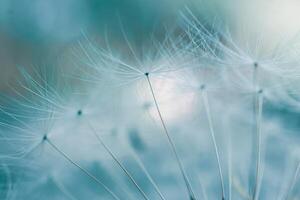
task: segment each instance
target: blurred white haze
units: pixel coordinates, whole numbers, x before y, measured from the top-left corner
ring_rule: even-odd
[[[90,35],[101,35],[105,29],[112,31],[120,25],[116,23],[115,17],[118,12],[126,17],[122,20],[124,24],[136,34],[155,29],[154,24],[162,20],[162,25],[172,24],[176,23],[176,13],[186,5],[192,5],[193,8],[208,20],[212,20],[216,18],[222,19],[230,25],[232,30],[241,41],[245,41],[245,37],[249,40],[263,34],[265,40],[259,41],[271,45],[284,38],[293,37],[299,32],[299,15],[300,3],[296,0],[254,0],[250,1],[242,0],[201,0],[197,1],[173,0],[152,1],[144,0],[132,0],[126,1],[114,0],[110,1],[106,0],[97,1],[71,0],[58,1],[26,0],[21,1],[15,0],[2,0],[0,3],[0,15],[1,67],[2,69],[1,88],[5,89],[5,83],[16,74],[15,65],[31,65],[37,62],[44,62],[58,56],[63,48],[71,43],[76,41],[82,37],[82,30],[87,30]],[[39,60],[41,54],[44,59]],[[111,25],[109,20],[112,20]]]
[[[112,200],[300,200],[300,1],[294,0],[0,0],[0,199],[7,200]]]

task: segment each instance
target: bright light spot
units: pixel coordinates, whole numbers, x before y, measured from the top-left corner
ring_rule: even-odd
[[[194,94],[185,92],[179,88],[178,82],[174,79],[169,79],[155,78],[150,76],[150,80],[153,87],[154,92],[162,114],[163,118],[169,122],[174,122],[178,120],[182,119],[188,115],[190,115],[193,110],[194,106]],[[140,87],[139,85],[139,90],[143,91],[141,95],[141,103],[148,106],[144,109],[147,109],[151,116],[157,120],[159,120],[159,116],[152,96],[150,88],[146,80]]]
[[[269,46],[276,45],[276,41],[282,41],[282,37],[284,39],[293,37],[299,32],[300,28],[300,1],[292,0],[284,0],[286,1],[278,0],[264,0],[242,1],[233,0],[235,6],[227,9],[229,9],[228,12],[231,16],[234,25],[239,36],[245,39],[249,39],[249,37],[254,36],[254,38],[262,37],[260,42],[264,44]],[[234,12],[231,12],[233,8]]]

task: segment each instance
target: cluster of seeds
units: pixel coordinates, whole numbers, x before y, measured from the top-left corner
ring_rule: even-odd
[[[77,56],[71,71],[59,67],[36,67],[29,70],[20,69],[23,79],[17,88],[12,88],[13,95],[1,95],[0,116],[0,166],[1,199],[41,199],[45,200],[72,199],[106,199],[125,200],[129,199],[162,200],[202,200],[215,199],[224,200],[249,199],[253,200],[264,199],[292,200],[300,198],[299,183],[300,163],[298,146],[299,142],[299,103],[300,60],[298,44],[294,40],[283,42],[266,52],[262,44],[243,45],[247,42],[236,42],[228,29],[220,28],[208,29],[188,10],[183,17],[186,26],[178,34],[168,34],[162,42],[153,41],[144,48],[135,48],[124,35],[125,45],[116,51],[113,47],[99,48],[86,38],[74,52]]]

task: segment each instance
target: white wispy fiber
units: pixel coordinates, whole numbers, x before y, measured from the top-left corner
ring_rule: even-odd
[[[300,161],[298,143],[299,124],[294,123],[294,118],[299,118],[299,93],[298,86],[300,69],[298,44],[293,40],[286,40],[266,53],[258,38],[257,44],[244,45],[236,41],[228,29],[204,25],[187,9],[182,16],[185,25],[179,34],[169,33],[164,40],[159,42],[153,39],[145,47],[135,46],[131,43],[124,32],[125,45],[118,49],[111,47],[98,47],[87,37],[79,43],[75,51],[76,59],[71,72],[57,67],[35,67],[28,71],[20,67],[20,72],[24,78],[20,83],[20,87],[13,90],[15,95],[2,95],[0,130],[0,162],[1,198],[10,200],[15,199],[72,199],[113,199],[180,200],[217,199],[221,200],[240,199],[300,199],[299,191]]]

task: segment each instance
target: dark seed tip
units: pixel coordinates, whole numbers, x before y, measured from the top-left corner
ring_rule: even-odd
[[[46,141],[48,138],[46,134],[43,136],[43,141]]]
[[[258,66],[258,62],[254,62],[253,64],[256,69]]]
[[[206,87],[205,83],[204,85],[203,83],[200,87],[201,90],[204,90]]]

